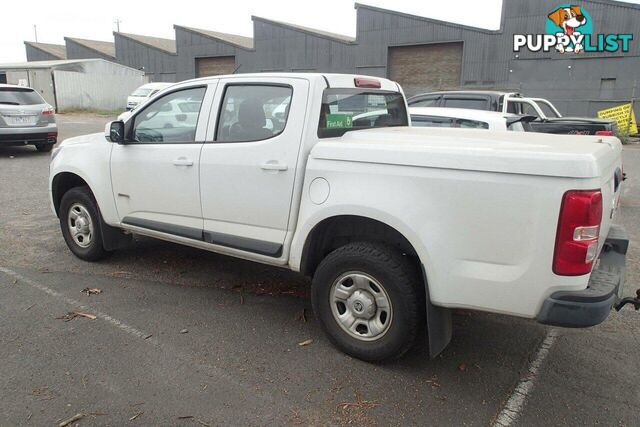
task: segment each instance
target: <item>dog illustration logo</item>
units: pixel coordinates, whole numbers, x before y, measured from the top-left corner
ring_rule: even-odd
[[[564,32],[556,34],[559,38],[563,36],[571,37],[573,34],[577,35],[582,34],[576,30],[578,27],[583,26],[587,23],[587,18],[583,13],[580,6],[570,5],[567,7],[561,7],[550,13],[548,17],[556,26],[561,28]],[[585,48],[581,43],[577,43],[573,46],[566,46],[560,43],[555,47],[560,53],[569,52],[581,53]]]

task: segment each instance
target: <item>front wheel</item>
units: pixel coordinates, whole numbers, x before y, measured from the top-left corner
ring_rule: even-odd
[[[67,245],[72,252],[78,257],[87,261],[96,261],[104,257],[109,253],[104,249],[102,238],[100,216],[97,205],[93,196],[88,187],[74,187],[63,195],[60,206],[59,214],[61,230]]]
[[[360,359],[373,362],[400,357],[412,347],[424,317],[424,290],[414,263],[393,248],[378,243],[359,242],[346,245],[333,251],[321,262],[314,276],[312,286],[312,301],[314,310],[331,341],[344,352]]]

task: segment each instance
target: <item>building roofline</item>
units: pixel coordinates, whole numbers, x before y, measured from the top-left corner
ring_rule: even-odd
[[[28,41],[24,41],[24,44],[48,54],[53,56],[62,60],[66,58],[66,49],[65,45],[60,45],[56,44],[35,42]]]
[[[80,38],[70,37],[64,36],[65,42],[70,39],[71,41],[81,45],[84,47],[102,55],[104,55],[114,59],[116,59],[115,50],[115,43],[99,40],[84,39]],[[113,46],[113,54],[104,50],[99,49],[87,43],[88,42],[96,42],[100,43],[109,44]]]
[[[178,29],[196,34],[200,36],[246,50],[254,50],[254,42],[253,38],[230,33],[226,33],[190,27],[174,24],[174,29]],[[242,40],[245,44],[241,43]]]
[[[505,16],[505,9],[507,0],[503,0],[501,11],[500,28],[497,30],[493,30],[445,21],[440,20],[419,15],[412,14],[370,5],[358,2],[354,2],[354,9],[367,9],[387,14],[391,14],[408,18],[445,26],[457,28],[488,34],[498,34],[502,32],[504,27],[503,25]]]
[[[259,21],[278,26],[291,30],[301,32],[313,36],[339,42],[345,44],[356,44],[356,38],[344,35],[302,26],[285,22],[274,20],[253,15],[252,17],[252,21]]]
[[[175,39],[170,39],[151,36],[120,32],[114,31],[113,34],[115,36],[120,36],[153,49],[161,51],[161,52],[173,55],[177,55],[177,49]],[[169,41],[173,42],[174,46],[174,50],[169,50],[159,46],[154,45],[137,37],[141,37],[147,39],[155,39],[165,41]]]

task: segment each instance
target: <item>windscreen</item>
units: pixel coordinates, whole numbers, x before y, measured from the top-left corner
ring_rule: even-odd
[[[131,96],[138,97],[148,97],[153,91],[153,89],[147,89],[139,88],[132,93]]]
[[[349,131],[376,128],[398,126],[408,126],[408,119],[405,102],[403,96],[397,92],[367,89],[324,89],[318,132],[318,138],[339,137]]]
[[[32,105],[45,104],[45,102],[40,95],[30,88],[0,88],[0,104],[9,105]]]

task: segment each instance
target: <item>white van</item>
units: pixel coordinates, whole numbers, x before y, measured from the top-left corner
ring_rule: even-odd
[[[167,83],[158,82],[154,83],[149,83],[141,86],[134,91],[127,99],[127,103],[126,110],[132,110],[147,99],[159,91],[174,84],[175,83]]]

